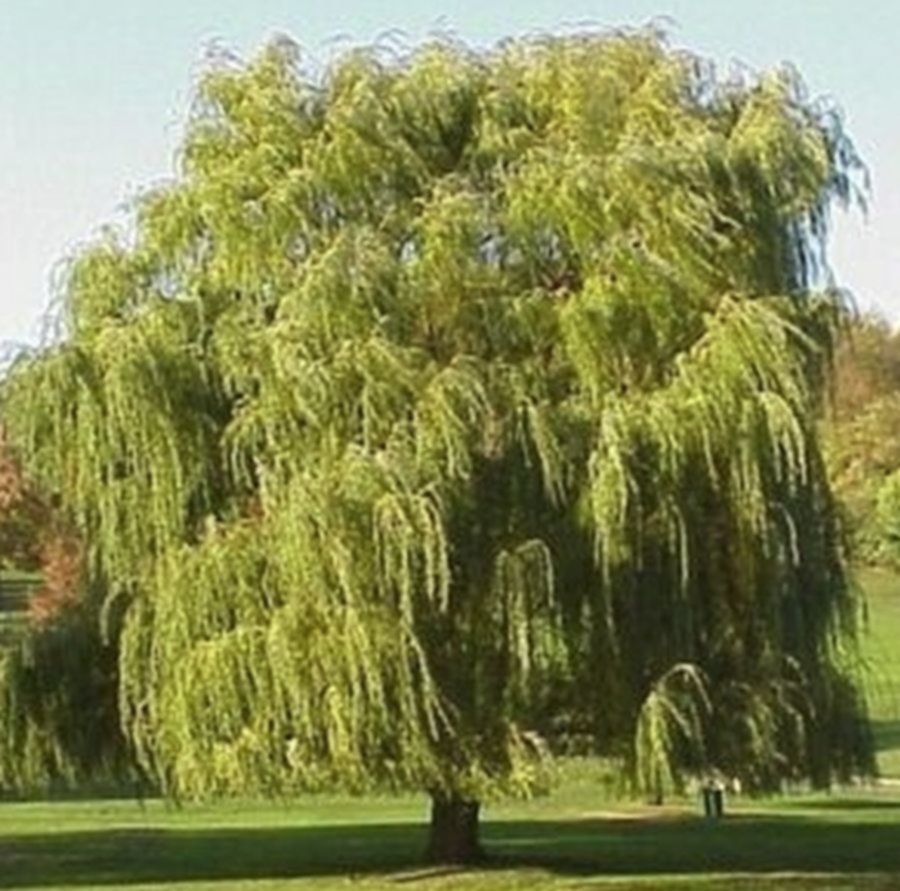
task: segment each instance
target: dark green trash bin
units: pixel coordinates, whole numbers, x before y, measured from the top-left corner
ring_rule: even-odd
[[[703,786],[702,795],[704,814],[706,818],[715,820],[723,817],[724,811],[724,791],[719,785],[709,785]]]

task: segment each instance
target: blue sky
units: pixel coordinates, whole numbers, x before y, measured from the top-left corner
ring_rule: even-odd
[[[0,0],[0,342],[36,340],[52,291],[52,273],[57,262],[117,215],[140,188],[168,177],[190,94],[205,48],[215,41],[247,55],[275,33],[289,34],[317,59],[327,59],[343,42],[370,42],[395,29],[414,43],[439,30],[479,45],[537,30],[551,31],[583,23],[612,26],[641,23],[656,17],[669,18],[672,41],[726,65],[735,60],[760,70],[790,60],[802,71],[813,94],[831,94],[844,109],[848,127],[872,173],[874,190],[869,218],[836,216],[831,258],[840,282],[853,290],[861,307],[875,307],[900,322],[900,2],[893,0],[643,0],[591,2],[573,0],[459,0],[446,7],[412,0],[169,0]]]

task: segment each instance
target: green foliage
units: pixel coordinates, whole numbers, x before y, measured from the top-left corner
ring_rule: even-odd
[[[467,798],[534,787],[548,743],[588,733],[608,753],[623,755],[638,733],[671,775],[687,765],[665,739],[701,733],[689,698],[660,718],[676,678],[707,677],[712,706],[739,691],[755,703],[803,679],[803,744],[789,750],[773,731],[761,753],[755,733],[723,723],[708,728],[705,755],[751,777],[761,757],[782,767],[764,779],[803,772],[824,783],[842,766],[867,767],[858,700],[835,695],[847,679],[833,666],[855,623],[814,422],[832,344],[834,297],[813,295],[830,201],[851,196],[855,161],[835,113],[809,101],[792,71],[724,83],[701,61],[669,50],[658,34],[517,41],[482,54],[434,43],[398,59],[356,51],[314,78],[287,43],[274,44],[249,65],[215,64],[200,83],[174,181],[139,200],[130,237],[110,235],[73,260],[64,297],[64,337],[11,369],[4,392],[4,418],[30,473],[65,504],[88,547],[87,571],[124,618],[119,661],[121,718],[142,765],[177,795],[409,784]]]
[[[118,782],[129,776],[130,767],[116,709],[116,650],[101,641],[95,613],[82,606],[67,605],[44,623],[27,629],[18,642],[0,651],[0,788],[6,793],[32,793]]]
[[[900,555],[900,470],[892,472],[878,489],[876,499],[876,517],[883,549],[887,557],[897,560]]]
[[[686,764],[703,765],[705,758],[703,743],[705,719],[711,710],[706,681],[695,665],[677,664],[670,669],[652,687],[638,713],[635,747],[635,774],[639,788],[655,796],[661,804],[665,795],[674,791],[680,791],[680,770]]]
[[[0,722],[0,788],[5,794],[57,791],[87,784],[94,787],[124,778],[128,768],[125,741],[119,726],[117,710],[117,652],[113,642],[101,640],[98,597],[90,597],[82,567],[80,542],[59,511],[25,479],[0,438],[0,556],[8,568],[0,576]]]
[[[895,541],[896,483],[892,479],[900,468],[900,340],[887,324],[879,318],[865,316],[847,320],[837,355],[833,407],[824,425],[824,437],[829,473],[841,505],[854,557],[858,563],[873,565],[895,565],[898,558]]]

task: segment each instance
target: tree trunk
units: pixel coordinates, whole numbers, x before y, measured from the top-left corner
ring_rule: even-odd
[[[484,858],[484,852],[479,842],[479,820],[480,802],[468,800],[455,795],[447,795],[432,793],[432,808],[429,840],[426,855],[429,862],[445,864],[470,864],[478,862]]]

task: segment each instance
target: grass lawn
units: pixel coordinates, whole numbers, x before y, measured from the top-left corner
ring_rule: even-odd
[[[874,792],[866,797],[809,797],[772,803],[729,803],[729,814],[718,824],[703,820],[692,803],[663,808],[628,807],[606,812],[598,789],[596,810],[583,809],[584,787],[525,803],[488,808],[482,833],[491,858],[487,868],[465,871],[422,868],[419,862],[425,839],[425,801],[416,798],[386,799],[308,798],[301,803],[193,805],[178,811],[154,800],[143,808],[130,801],[0,805],[0,887],[55,889],[88,888],[170,891],[276,891],[323,891],[327,889],[396,890],[408,884],[444,891],[526,889],[702,889],[706,891],[886,889],[900,888],[900,798]]]
[[[867,683],[881,775],[888,778],[900,779],[900,576],[883,570],[865,570],[859,574],[859,581],[865,591],[868,604],[868,627],[863,638],[863,653],[866,663]]]

